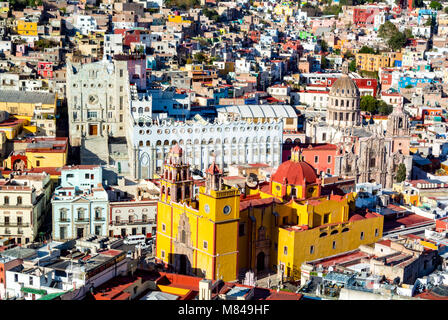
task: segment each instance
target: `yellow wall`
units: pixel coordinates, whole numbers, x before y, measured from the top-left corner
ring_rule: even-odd
[[[11,114],[15,115],[19,115],[23,116],[32,117],[34,113],[35,103],[29,103],[11,102],[7,102],[1,101],[2,99],[0,96],[0,110],[4,110]],[[42,104],[42,109],[48,109],[54,111],[56,110],[56,104],[57,98],[56,96],[53,104]]]
[[[358,69],[368,71],[379,71],[379,68],[384,67],[392,67],[393,65],[392,59],[389,56],[385,55],[380,55],[361,53],[357,53],[356,56],[356,64]]]
[[[203,186],[200,190],[199,203],[199,210],[194,209],[186,204],[175,203],[163,196],[158,203],[157,242],[156,257],[168,264],[174,264],[172,254],[176,254],[174,240],[179,238],[178,229],[181,216],[185,214],[190,226],[190,245],[193,249],[193,256],[190,262],[192,270],[199,275],[205,271],[205,278],[212,279],[221,278],[225,281],[232,281],[237,279],[237,239],[239,210],[239,192],[234,188],[222,191],[215,191],[211,190],[210,194],[206,194]],[[227,216],[222,212],[225,205],[231,206],[231,211]],[[171,183],[162,179],[162,185],[173,187]],[[204,209],[206,203],[210,208],[208,215]],[[207,241],[207,248],[204,248],[204,241]],[[162,259],[162,250],[166,252]],[[163,230],[162,223],[167,227]]]
[[[23,125],[23,123],[16,123],[9,126],[4,126],[0,127],[0,131],[4,132],[6,136],[7,139],[13,139],[21,132]]]
[[[26,21],[20,20],[18,21],[17,22],[17,33],[21,35],[32,36],[37,36],[37,22],[28,22]]]
[[[52,152],[26,152],[26,156],[28,161],[27,165],[29,169],[33,168],[48,167],[57,168],[65,166],[67,162],[67,150],[65,153],[59,152],[58,153]],[[11,157],[9,157],[6,162],[8,168],[12,168]],[[39,165],[37,165],[37,161],[39,161]]]
[[[189,289],[179,288],[174,287],[170,286],[158,285],[157,288],[162,292],[168,293],[171,294],[178,295],[182,296],[186,294],[190,291]]]
[[[289,275],[299,280],[300,276],[300,266],[305,262],[330,256],[355,249],[364,244],[371,244],[381,239],[383,227],[383,216],[338,224],[334,226],[329,226],[321,228],[317,228],[301,231],[289,231],[280,227],[279,233],[278,256],[279,264],[285,264],[285,276],[288,276],[288,266],[290,269]],[[361,232],[364,232],[364,239],[361,241]],[[287,255],[284,254],[284,247],[287,246]],[[310,253],[311,246],[314,246],[314,252]],[[333,240],[337,244],[333,250]],[[323,237],[319,236],[324,233],[328,234]],[[348,232],[342,232],[343,229],[348,229]],[[379,231],[375,237],[375,229]],[[338,232],[332,235],[331,232]]]
[[[28,161],[29,165],[33,168],[42,167],[62,167],[66,164],[67,160],[67,152],[64,153],[60,152],[57,153],[53,152],[44,153],[46,152],[27,152],[26,154]],[[40,161],[38,166],[37,161]]]
[[[182,16],[176,15],[172,15],[168,16],[168,22],[177,23],[190,23],[192,22],[188,20],[184,20]]]
[[[9,6],[4,6],[0,7],[0,13],[8,13],[9,11]]]

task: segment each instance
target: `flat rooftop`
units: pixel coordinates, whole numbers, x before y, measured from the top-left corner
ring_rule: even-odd
[[[2,90],[0,90],[0,102],[24,103],[34,103],[51,104],[55,103],[56,95],[51,93],[34,92],[28,91],[3,90]]]

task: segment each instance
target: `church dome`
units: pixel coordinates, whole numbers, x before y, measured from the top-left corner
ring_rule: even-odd
[[[360,110],[360,94],[358,86],[356,84],[347,74],[343,74],[340,78],[336,80],[330,90],[328,101],[326,121],[329,126],[340,127],[353,127],[358,125],[361,123]]]
[[[272,176],[271,181],[283,184],[285,183],[285,178],[287,179],[287,183],[293,185],[305,185],[305,178],[306,180],[306,184],[315,183],[317,179],[317,176],[315,170],[312,166],[307,163],[302,161],[298,162],[289,160],[280,165],[277,170]]]
[[[330,95],[335,97],[348,98],[356,98],[360,96],[359,88],[356,84],[352,79],[345,75],[343,75],[343,76],[336,80],[330,90]]]

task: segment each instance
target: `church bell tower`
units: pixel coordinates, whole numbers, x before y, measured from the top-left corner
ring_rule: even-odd
[[[191,200],[193,192],[193,180],[190,173],[189,166],[185,161],[182,148],[177,143],[170,151],[167,159],[165,163],[161,183],[161,187],[160,200],[167,202],[182,202]]]

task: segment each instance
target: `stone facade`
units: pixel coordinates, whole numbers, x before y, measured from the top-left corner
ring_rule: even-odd
[[[389,117],[385,132],[380,126],[375,124],[363,126],[360,120],[360,111],[359,107],[360,97],[356,84],[344,74],[332,87],[325,122],[317,118],[307,119],[306,128],[307,142],[316,143],[330,143],[338,146],[335,162],[334,174],[339,175],[356,177],[356,183],[371,182],[376,182],[387,188],[392,188],[395,179],[399,164],[404,163],[407,171],[407,177],[410,178],[412,167],[412,157],[409,152],[410,139],[409,130],[409,117],[400,104]]]
[[[72,146],[81,146],[84,139],[100,137],[125,137],[125,111],[129,106],[129,81],[127,65],[127,61],[123,60],[117,60],[113,62],[102,60],[102,61],[83,65],[67,63],[67,97],[69,121],[70,133],[69,131],[70,142]]]

